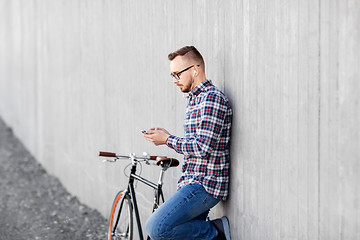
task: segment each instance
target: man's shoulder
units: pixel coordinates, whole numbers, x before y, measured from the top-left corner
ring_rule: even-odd
[[[220,98],[223,102],[228,103],[228,99],[224,93],[218,88],[215,85],[211,84],[204,88],[204,91],[200,94],[202,95],[202,99],[205,100],[211,98]]]

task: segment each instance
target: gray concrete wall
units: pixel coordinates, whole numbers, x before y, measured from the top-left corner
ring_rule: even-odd
[[[170,80],[167,53],[185,45],[195,45],[203,53],[207,66],[207,76],[229,96],[234,112],[232,138],[231,199],[219,206],[211,213],[212,218],[227,214],[231,222],[233,239],[360,239],[360,192],[358,184],[360,180],[359,160],[360,156],[359,123],[360,67],[360,0],[307,0],[301,1],[285,0],[265,1],[251,0],[235,1],[178,1],[52,0],[0,0],[0,115],[49,172],[59,177],[70,192],[78,196],[80,200],[107,216],[114,194],[126,183],[122,170],[128,163],[104,164],[96,156],[98,150],[140,154],[144,151],[182,158],[165,147],[155,147],[144,141],[139,131],[153,126],[165,126],[172,134],[182,135],[182,124],[186,100]],[[150,215],[151,191],[140,184],[137,186],[143,221]],[[169,197],[174,191],[181,169],[171,169],[166,174],[165,196]],[[159,172],[154,167],[143,166],[143,176],[156,180]]]

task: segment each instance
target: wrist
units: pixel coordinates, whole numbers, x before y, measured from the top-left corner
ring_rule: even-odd
[[[170,136],[169,133],[166,137],[165,144],[167,145],[168,140]]]

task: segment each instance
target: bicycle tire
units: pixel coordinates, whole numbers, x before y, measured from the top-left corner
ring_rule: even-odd
[[[120,191],[116,196],[113,203],[110,215],[109,227],[108,232],[108,240],[132,240],[133,236],[133,208],[130,196],[128,194],[124,194],[124,191]]]

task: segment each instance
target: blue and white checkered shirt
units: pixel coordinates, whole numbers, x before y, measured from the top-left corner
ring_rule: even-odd
[[[182,175],[178,183],[178,188],[191,184],[201,184],[206,190],[209,193],[217,199],[226,200],[228,196],[229,176],[229,150],[232,110],[226,96],[218,89],[214,86],[210,80],[206,80],[193,89],[189,94],[189,101],[186,110],[186,114],[184,126],[185,136],[182,138],[171,135],[168,139],[166,144],[177,152],[184,155],[184,163],[182,167]]]

